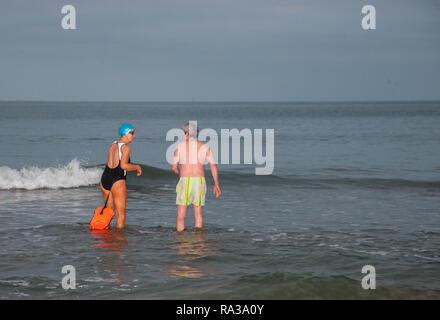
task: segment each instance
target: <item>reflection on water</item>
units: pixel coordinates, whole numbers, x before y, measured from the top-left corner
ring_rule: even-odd
[[[91,234],[95,239],[97,243],[93,246],[96,248],[102,249],[106,251],[110,251],[117,255],[120,255],[124,253],[124,249],[128,246],[128,242],[122,230],[115,230],[109,229],[107,230],[90,230]]]
[[[215,254],[215,248],[209,245],[204,238],[204,231],[203,230],[185,231],[176,233],[175,240],[172,249],[174,252],[173,258],[166,260],[169,264],[167,269],[162,271],[170,278],[197,278],[218,273],[217,269],[208,262],[203,259],[212,255]]]
[[[128,253],[127,248],[129,244],[125,236],[123,231],[119,230],[107,229],[109,230],[91,230],[90,233],[96,242],[94,248],[101,249],[97,252],[103,253],[98,256],[98,274],[106,273],[109,274],[110,279],[104,279],[107,281],[114,281],[119,283],[131,280],[131,273],[126,262]]]

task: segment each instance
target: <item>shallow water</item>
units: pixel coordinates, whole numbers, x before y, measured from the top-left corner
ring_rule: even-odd
[[[6,133],[1,139],[4,152],[0,160],[0,298],[6,299],[252,299],[440,299],[440,240],[440,169],[439,165],[440,109],[437,103],[391,104],[215,104],[211,105],[185,104],[11,103],[1,102],[2,116],[0,122]],[[198,120],[200,128],[275,128],[275,169],[271,176],[255,176],[255,165],[220,165],[221,199],[212,196],[212,181],[207,167],[208,192],[204,214],[205,227],[202,231],[193,229],[194,218],[190,207],[186,219],[187,229],[182,235],[175,231],[175,187],[177,180],[165,160],[165,153],[170,144],[164,139],[168,130],[190,120]],[[102,172],[107,150],[122,119],[114,119],[113,114],[125,115],[123,122],[133,122],[138,135],[132,145],[132,161],[143,165],[143,177],[129,173],[126,228],[122,231],[91,232],[87,227],[94,209],[103,203],[97,183]],[[376,290],[364,290],[361,285],[363,265],[373,265],[376,270]],[[66,265],[76,267],[76,290],[63,290],[61,268]]]

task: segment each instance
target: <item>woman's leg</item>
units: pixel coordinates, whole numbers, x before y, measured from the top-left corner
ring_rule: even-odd
[[[117,180],[113,185],[111,191],[113,197],[113,201],[116,213],[117,220],[116,225],[116,229],[120,229],[124,228],[125,223],[126,207],[126,181],[124,180]]]
[[[114,210],[114,206],[113,197],[110,191],[103,188],[102,184],[100,182],[100,186],[104,202],[104,204],[106,200],[109,195],[109,197],[106,207],[111,209]]]

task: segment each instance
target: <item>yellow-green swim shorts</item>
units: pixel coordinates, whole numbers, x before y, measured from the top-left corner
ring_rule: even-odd
[[[205,177],[181,177],[176,187],[176,205],[188,205],[192,204],[198,206],[204,206],[205,203],[206,185]]]

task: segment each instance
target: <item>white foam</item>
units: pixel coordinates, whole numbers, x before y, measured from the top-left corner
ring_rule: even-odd
[[[0,284],[3,284],[17,286],[23,286],[28,287],[30,283],[24,280],[0,280]]]
[[[19,189],[23,189],[30,190],[46,188],[54,189],[67,188],[73,188],[83,186],[95,185],[99,183],[103,169],[95,167],[95,168],[82,168],[79,160],[73,159],[70,163],[64,166],[44,168],[34,167],[26,167],[19,170],[13,169],[6,166],[0,166],[0,190]]]

